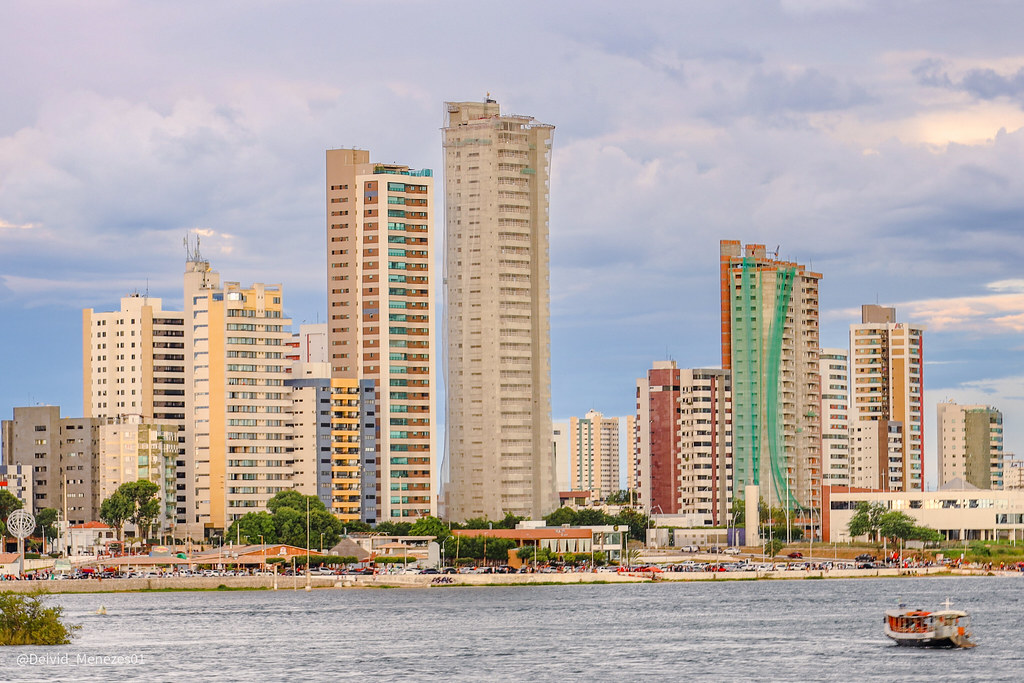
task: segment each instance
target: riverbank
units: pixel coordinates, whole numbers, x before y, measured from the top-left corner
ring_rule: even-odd
[[[709,582],[740,581],[899,577],[912,578],[932,576],[1024,576],[1019,572],[924,567],[909,569],[888,568],[868,569],[717,572],[666,572],[653,574],[644,572],[604,573],[468,574],[446,575],[396,574],[373,576],[309,576],[309,588],[439,588],[459,586],[491,586],[593,584],[705,581]],[[182,577],[122,579],[97,579],[0,582],[0,591],[62,593],[100,593],[237,590],[274,590],[275,578],[270,576],[246,576],[242,577]],[[277,590],[304,590],[307,584],[305,576],[291,577],[278,576],[276,580]]]

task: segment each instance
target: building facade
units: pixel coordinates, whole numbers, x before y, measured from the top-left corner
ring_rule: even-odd
[[[902,490],[923,490],[924,452],[923,418],[924,410],[923,375],[923,327],[896,322],[896,309],[873,305],[863,305],[862,310],[862,322],[850,326],[851,408],[851,421],[884,420],[901,422],[903,430]]]
[[[851,486],[850,456],[849,385],[849,374],[848,351],[837,348],[824,348],[820,350],[819,363],[819,372],[821,379],[821,401],[823,472],[822,477],[824,485],[843,486]]]
[[[60,406],[14,407],[12,420],[4,420],[2,426],[3,442],[3,464],[31,468],[33,504],[30,509],[37,511],[46,508],[58,509],[63,519],[75,524],[81,524],[98,519],[100,504],[97,461],[99,420],[95,418],[74,418],[60,417]]]
[[[98,471],[98,495],[101,502],[114,493],[123,484],[140,480],[150,481],[158,487],[157,499],[160,503],[160,514],[154,522],[153,531],[157,534],[174,533],[177,519],[177,464],[179,456],[179,434],[181,429],[178,424],[145,424],[138,415],[119,418],[108,418],[99,426],[97,467]]]
[[[283,316],[281,286],[258,283],[246,288],[235,282],[220,283],[220,277],[196,251],[189,253],[185,276],[186,358],[190,359],[186,371],[186,452],[186,477],[195,495],[186,522],[192,537],[223,534],[231,523],[247,513],[265,509],[266,502],[278,492],[292,488],[293,470],[288,442],[290,434],[287,415],[291,408],[289,390],[285,385],[290,362],[286,357],[290,321]]]
[[[937,406],[938,428],[938,466],[940,486],[959,478],[980,489],[1000,489],[1004,486],[1003,420],[1002,413],[994,407],[982,405],[959,405],[953,402],[940,402]]]
[[[445,158],[446,251],[447,408],[446,413],[448,482],[446,492],[448,516],[456,521],[483,515],[497,520],[509,512],[537,519],[558,506],[551,437],[549,207],[551,147],[554,127],[525,116],[502,115],[498,103],[488,98],[485,102],[448,102],[443,139]]]
[[[89,309],[83,309],[83,409],[85,417],[119,421],[130,419],[154,425],[175,425],[178,441],[174,470],[181,476],[174,484],[174,495],[167,500],[174,503],[174,527],[187,529],[190,504],[185,445],[186,358],[184,314],[180,311],[163,310],[162,299],[136,294],[121,298],[119,311],[99,312]]]
[[[1007,540],[1024,541],[1024,491],[978,489],[961,481],[950,483],[936,491],[895,491],[885,492],[829,487],[825,490],[825,505],[822,513],[824,542],[850,542],[849,523],[859,503],[880,504],[887,510],[904,512],[914,519],[915,524],[937,530],[948,540],[966,541],[975,540]]]
[[[728,520],[733,494],[733,416],[730,372],[718,369],[679,369],[674,361],[657,361],[645,377],[637,380],[637,415],[636,422],[639,501],[649,512],[664,515],[686,515],[706,526],[724,525]]]
[[[850,433],[850,486],[881,491],[903,491],[903,427],[901,423],[883,419],[859,421],[853,423]]]
[[[571,480],[569,490],[590,491],[594,493],[597,500],[603,500],[620,489],[620,431],[624,428],[632,433],[634,417],[616,418],[605,418],[602,413],[591,409],[583,418],[571,417],[569,424],[569,464]]]
[[[328,272],[328,351],[332,379],[375,381],[374,438],[363,444],[358,469],[371,465],[368,472],[338,471],[375,488],[359,493],[362,519],[395,521],[437,514],[436,351],[433,265],[434,257],[433,177],[430,169],[414,170],[404,165],[371,163],[368,150],[328,150],[326,155]],[[348,430],[338,431],[342,451],[349,449]],[[367,447],[375,448],[374,463],[366,463]]]
[[[777,253],[770,256],[763,245],[752,244],[745,247],[738,241],[720,242],[722,368],[732,371],[734,424],[733,437],[735,486],[759,485],[762,496],[773,504],[795,509],[819,506],[822,475],[821,431],[821,384],[819,370],[819,317],[818,286],[821,275],[797,263],[778,260]]]

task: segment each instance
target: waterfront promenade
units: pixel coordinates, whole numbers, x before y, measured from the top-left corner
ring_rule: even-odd
[[[1024,577],[1020,572],[977,569],[950,569],[942,567],[922,567],[918,568],[899,568],[702,572],[588,572],[509,574],[466,574],[444,575],[416,574],[384,574],[376,576],[341,575],[335,576],[309,576],[310,588],[442,588],[460,586],[492,586],[663,582],[781,580],[898,577],[953,576],[988,576],[992,575]],[[191,577],[26,581],[0,581],[0,591],[64,593],[90,593],[147,591],[232,590],[272,590],[275,582],[273,576]],[[304,590],[307,583],[306,576],[277,576],[277,590]]]

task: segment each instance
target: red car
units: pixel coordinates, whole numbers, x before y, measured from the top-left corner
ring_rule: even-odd
[[[799,559],[803,558],[803,557],[802,553],[798,552],[791,552],[786,556],[792,559]]]

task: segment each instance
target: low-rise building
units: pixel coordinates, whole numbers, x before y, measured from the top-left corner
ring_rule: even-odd
[[[957,478],[937,491],[883,491],[838,487],[825,487],[822,514],[823,538],[825,542],[848,542],[852,540],[848,532],[849,522],[856,512],[859,503],[880,504],[888,510],[902,511],[912,517],[918,525],[928,527],[939,532],[948,540],[982,540],[1011,539],[1024,540],[1024,490],[1002,490],[980,489]]]

